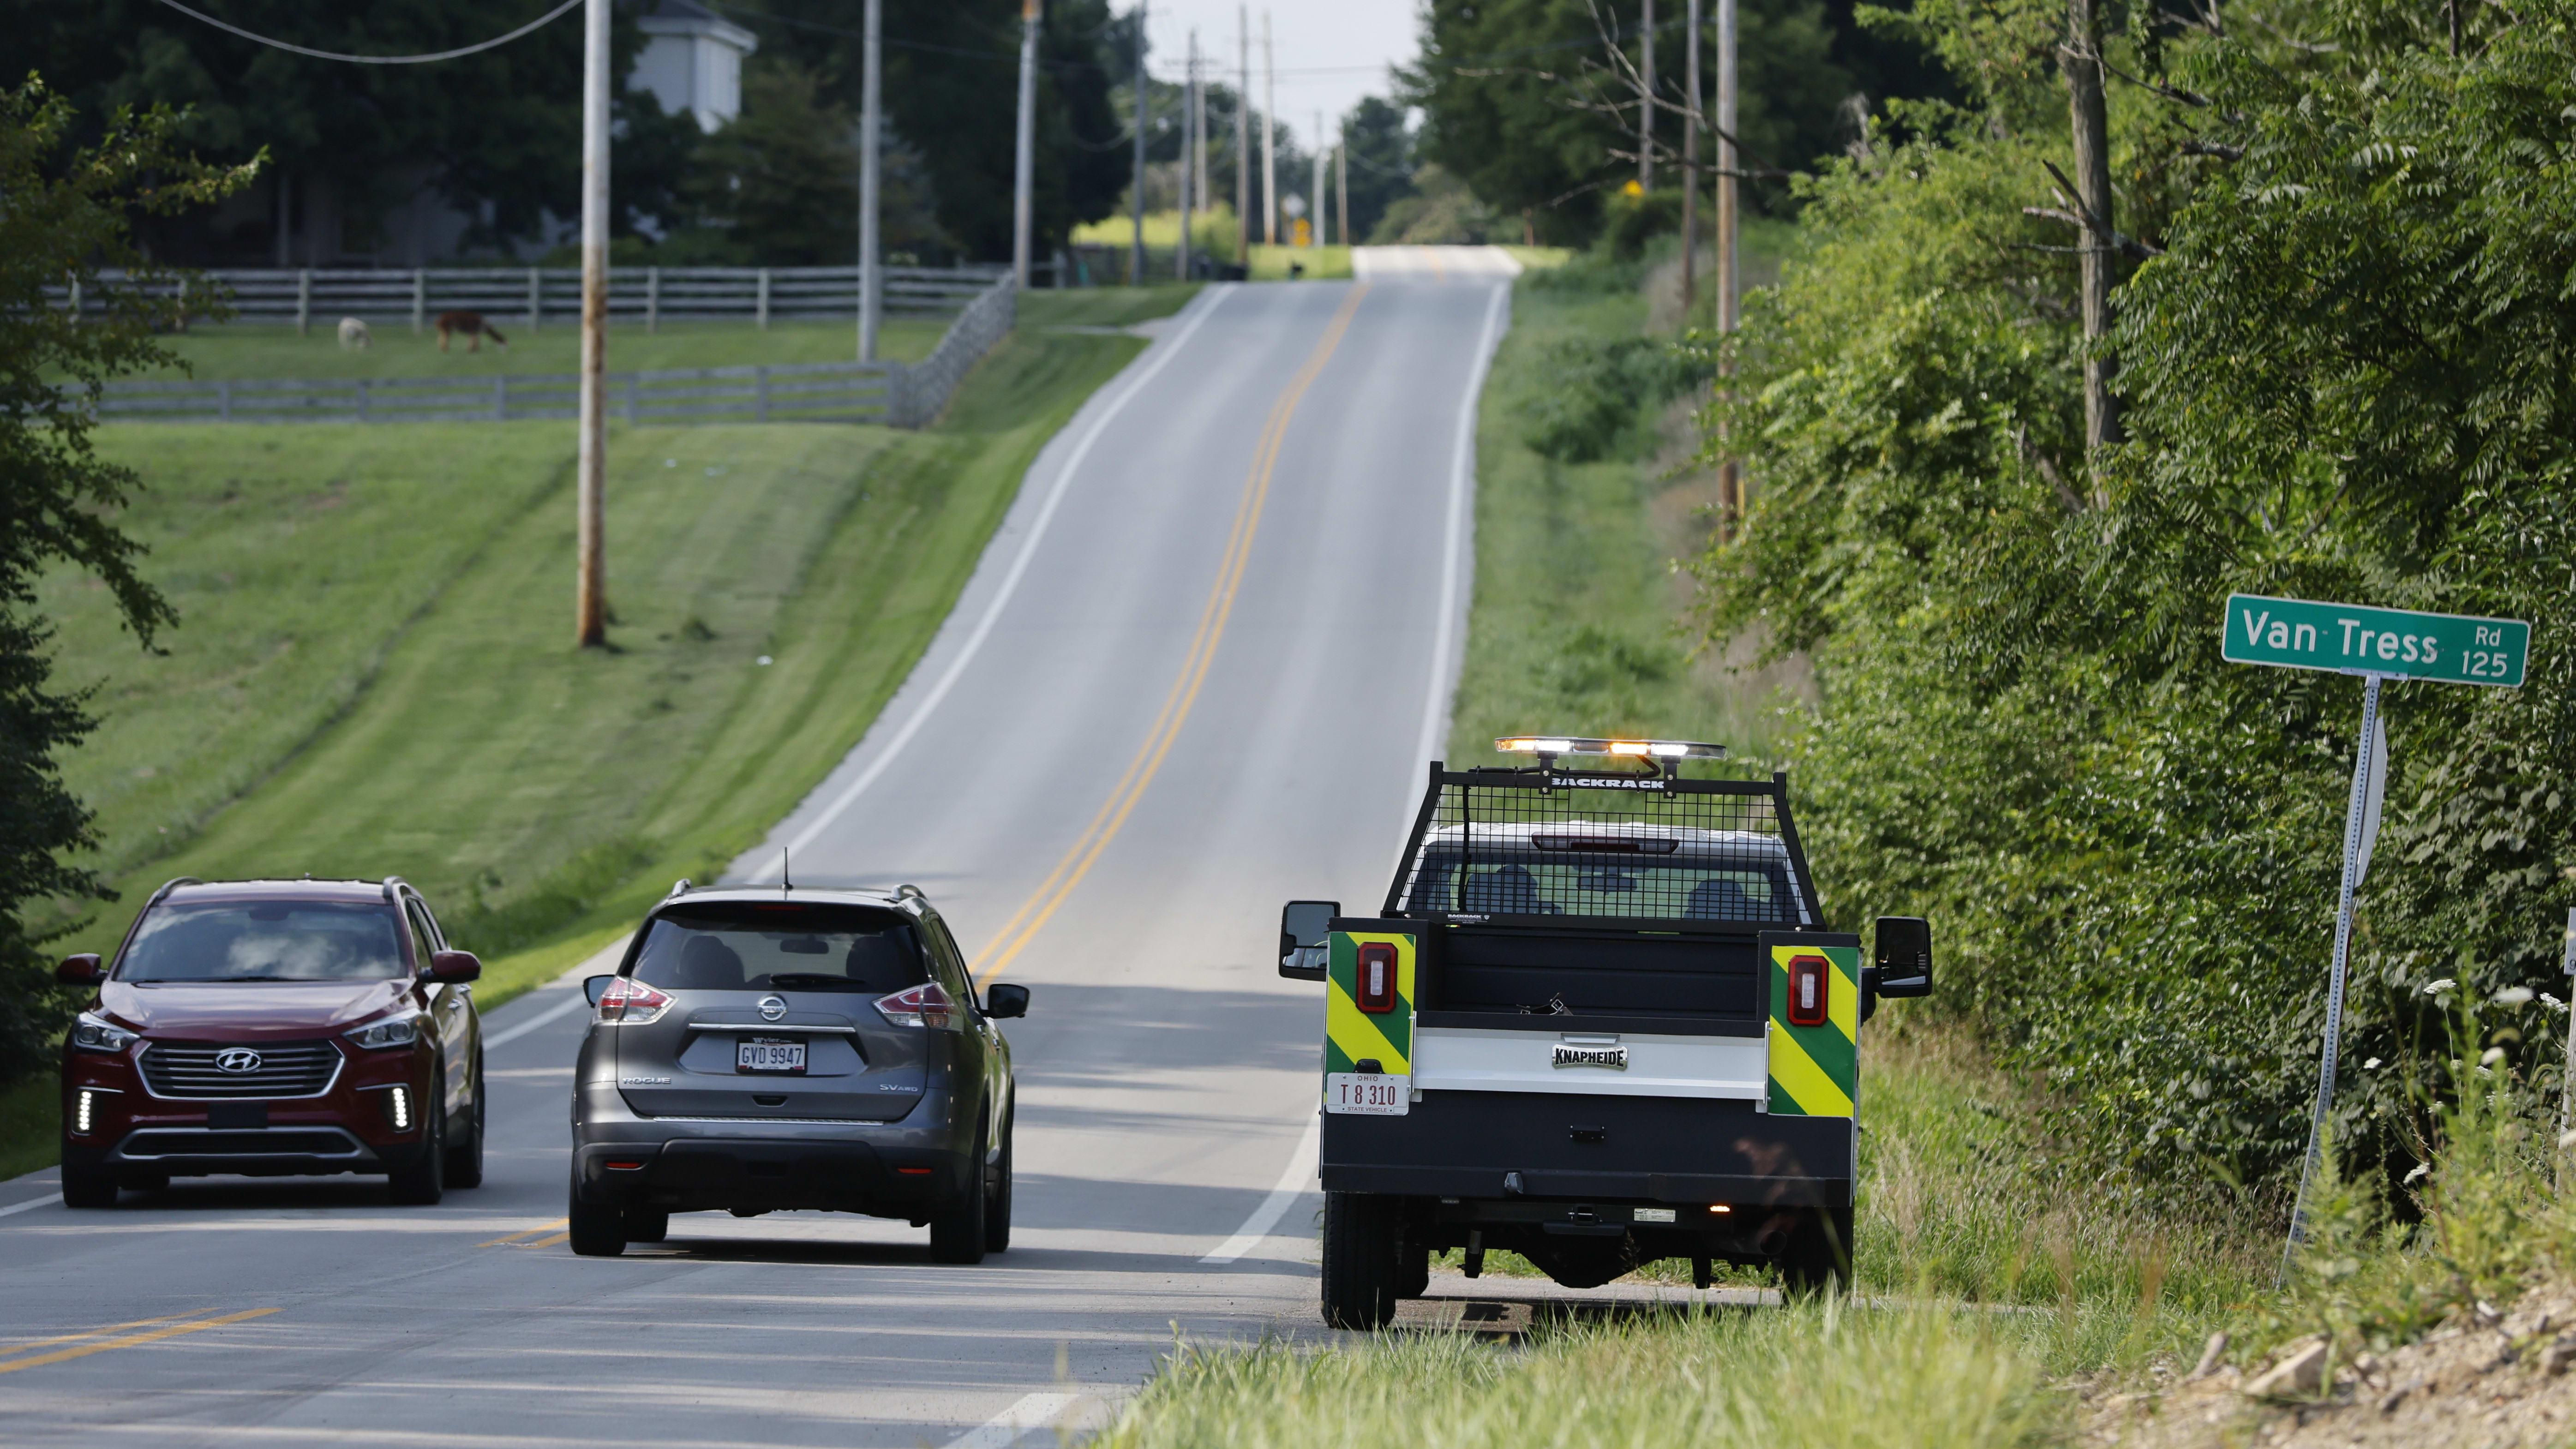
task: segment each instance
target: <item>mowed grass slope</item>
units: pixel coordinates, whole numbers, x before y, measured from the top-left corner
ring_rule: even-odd
[[[154,548],[146,567],[182,609],[162,656],[145,656],[116,628],[105,593],[70,575],[48,581],[45,606],[62,621],[62,677],[98,686],[99,733],[64,762],[73,787],[100,809],[103,863],[126,895],[73,936],[67,950],[111,945],[142,894],[169,875],[406,875],[427,890],[462,943],[497,957],[487,1004],[627,922],[679,874],[706,875],[755,841],[854,744],[935,632],[1040,446],[1144,344],[1128,337],[1053,331],[1046,299],[1035,298],[1026,324],[977,368],[938,427],[917,433],[830,424],[611,429],[607,547],[611,648],[572,647],[572,431],[563,423],[304,427],[130,426],[102,430],[102,450],[142,471],[147,485],[123,521]],[[1178,308],[1189,291],[1165,287],[1081,306],[1084,322],[1126,323]]]
[[[566,375],[578,371],[578,324],[561,318],[532,333],[517,319],[495,314],[491,320],[510,341],[505,349],[486,341],[477,352],[460,336],[442,353],[433,333],[412,334],[406,321],[371,320],[372,345],[345,351],[337,340],[337,318],[317,318],[308,336],[288,325],[240,323],[202,327],[164,340],[188,365],[145,375],[163,379],[309,379]],[[854,361],[857,353],[853,320],[776,320],[764,331],[750,321],[669,322],[649,334],[639,322],[619,321],[611,326],[607,366],[613,372],[748,365]],[[946,316],[890,317],[880,331],[880,357],[914,362],[929,354],[949,325]]]

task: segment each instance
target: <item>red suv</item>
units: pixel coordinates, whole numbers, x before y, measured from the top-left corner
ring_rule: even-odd
[[[185,877],[160,887],[138,915],[109,966],[93,954],[69,957],[57,971],[60,982],[98,988],[64,1043],[62,1194],[67,1207],[112,1207],[121,1186],[157,1192],[174,1176],[386,1174],[396,1202],[435,1204],[446,1187],[480,1185],[485,1115],[480,1029],[469,985],[482,971],[473,954],[449,949],[426,902],[402,880],[203,882]]]

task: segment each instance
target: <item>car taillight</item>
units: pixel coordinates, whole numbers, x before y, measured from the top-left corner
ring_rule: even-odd
[[[1397,950],[1391,943],[1365,943],[1358,947],[1355,1000],[1363,1013],[1381,1014],[1393,1011],[1397,998]]]
[[[674,1003],[671,996],[630,977],[618,977],[611,981],[601,995],[597,1009],[598,1020],[605,1023],[647,1024],[657,1019]]]
[[[1787,966],[1789,999],[1787,1017],[1791,1025],[1801,1027],[1825,1026],[1830,1016],[1830,967],[1827,959],[1819,955],[1800,955],[1792,957]]]
[[[959,1025],[960,1015],[952,999],[940,984],[933,981],[876,999],[872,1005],[893,1025],[919,1028],[952,1029]]]

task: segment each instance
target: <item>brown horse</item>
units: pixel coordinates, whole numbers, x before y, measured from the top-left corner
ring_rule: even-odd
[[[487,335],[494,341],[497,349],[507,349],[507,339],[479,313],[471,311],[450,311],[439,314],[435,323],[439,349],[447,352],[451,333],[460,333],[469,337],[469,352],[478,352],[481,338]]]

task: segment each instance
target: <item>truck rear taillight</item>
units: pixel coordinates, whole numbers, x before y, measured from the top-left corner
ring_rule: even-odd
[[[1397,1000],[1397,950],[1392,943],[1369,943],[1358,946],[1355,1001],[1363,1013],[1382,1014],[1393,1011]]]
[[[603,1023],[648,1024],[658,1019],[674,1002],[671,996],[631,977],[618,977],[611,980],[600,996],[597,1007],[597,1019]]]
[[[1801,1027],[1825,1026],[1830,1016],[1830,965],[1822,955],[1799,955],[1791,958],[1787,967],[1789,1000],[1787,1018],[1791,1025]]]

